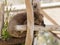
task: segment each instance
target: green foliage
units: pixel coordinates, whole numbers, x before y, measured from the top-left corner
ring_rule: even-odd
[[[4,24],[2,31],[2,38],[5,40],[9,38],[10,36],[8,32],[7,33],[8,24],[8,20],[9,14],[11,10],[11,8],[8,12],[8,7],[6,7],[6,10],[7,16],[5,21]],[[7,6],[8,5],[7,0],[4,1],[5,6]]]
[[[5,24],[4,22],[4,26],[2,30],[2,38],[5,40],[9,38],[10,36],[8,32],[7,33],[8,24],[7,20]]]

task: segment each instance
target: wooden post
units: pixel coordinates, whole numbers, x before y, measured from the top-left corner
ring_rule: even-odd
[[[4,6],[1,2],[0,7],[0,39],[1,37],[1,33],[4,23]]]
[[[34,26],[34,18],[32,5],[31,0],[25,0],[26,5],[27,17],[27,32],[25,45],[32,45],[33,39]]]

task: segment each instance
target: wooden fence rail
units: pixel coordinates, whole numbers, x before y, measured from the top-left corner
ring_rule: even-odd
[[[34,31],[40,31],[41,29],[47,31],[51,30],[52,31],[60,31],[60,26],[54,25],[47,25],[46,27],[35,25],[34,26]],[[26,31],[27,29],[27,25],[16,25],[15,27],[16,31]]]
[[[16,5],[8,6],[8,10],[10,10],[10,7],[12,9],[11,12],[23,11],[25,10],[26,12],[26,8],[25,4],[19,4],[21,5]],[[43,3],[39,6],[43,9],[47,9],[60,7],[60,2],[52,2],[54,3],[49,3],[43,4]],[[4,11],[7,12],[6,9],[6,5]]]

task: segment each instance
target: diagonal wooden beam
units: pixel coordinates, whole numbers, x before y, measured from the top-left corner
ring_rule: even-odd
[[[32,7],[31,0],[25,0],[26,7],[27,15],[27,33],[26,38],[25,45],[32,45],[33,39],[34,26],[34,19],[33,8]]]
[[[56,21],[49,16],[45,11],[44,12],[42,8],[40,11],[40,13],[44,16],[51,22],[55,25],[59,25]]]

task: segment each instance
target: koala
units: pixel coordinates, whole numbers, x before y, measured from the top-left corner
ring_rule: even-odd
[[[26,32],[25,31],[22,33],[18,31],[16,31],[15,26],[18,25],[27,25],[27,13],[25,12],[21,13],[20,13],[14,16],[9,22],[8,26],[8,30],[7,30],[11,36],[16,37],[22,37],[26,36]],[[43,20],[43,16],[40,16],[42,15],[36,12],[34,12],[34,25],[46,26],[45,25]]]
[[[16,37],[20,37],[18,38],[25,37],[26,37],[26,32],[25,30],[22,34],[21,31],[16,31],[15,26],[18,25],[27,25],[27,12],[21,12],[23,13],[16,14],[9,22],[8,26],[8,30],[7,30],[11,36]],[[35,2],[32,4],[33,8],[34,18],[34,25],[36,25],[45,26],[43,18],[43,15],[39,13],[38,9],[38,5],[37,2]]]

